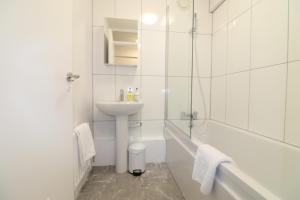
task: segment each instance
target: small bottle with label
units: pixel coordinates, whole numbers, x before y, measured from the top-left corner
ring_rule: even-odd
[[[127,101],[133,101],[135,97],[133,96],[135,96],[133,90],[133,88],[129,87],[127,93]]]
[[[135,101],[139,101],[140,99],[140,94],[138,88],[136,88],[135,91],[134,99]]]

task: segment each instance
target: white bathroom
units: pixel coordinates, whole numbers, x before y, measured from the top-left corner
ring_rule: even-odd
[[[296,0],[40,0],[0,0],[0,133],[0,200],[300,200],[300,1]]]

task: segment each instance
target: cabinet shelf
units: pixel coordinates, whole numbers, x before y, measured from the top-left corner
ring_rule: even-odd
[[[109,64],[121,66],[127,66],[125,65],[133,66],[137,66],[138,62],[138,25],[137,20],[122,19],[110,18],[106,18],[105,29],[105,53],[106,57],[105,61]]]

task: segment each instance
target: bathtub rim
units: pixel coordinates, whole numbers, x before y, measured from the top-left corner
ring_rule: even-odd
[[[280,200],[280,199],[260,184],[257,181],[250,177],[235,165],[230,163],[222,163],[219,168],[217,175],[216,180],[228,193],[236,199],[241,199],[238,194],[234,192],[233,188],[240,188],[245,195],[250,196],[258,200],[270,199],[275,200]],[[194,159],[196,154],[198,145],[203,143],[197,138],[191,138],[187,135],[179,128],[172,123],[166,120],[165,123],[165,134],[170,134]],[[226,183],[225,185],[224,180]]]

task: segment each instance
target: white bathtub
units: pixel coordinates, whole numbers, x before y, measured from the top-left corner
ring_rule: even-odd
[[[166,128],[165,132],[167,149],[167,162],[172,173],[187,200],[231,200],[235,199],[248,200],[259,200],[263,199],[276,200],[300,200],[300,194],[299,188],[300,180],[300,153],[299,149],[255,135],[247,133],[247,132],[214,122],[208,121],[205,130],[193,130],[193,136],[192,140],[178,129],[172,123],[166,122]],[[191,179],[192,173],[194,158],[199,143],[208,143],[233,158],[237,164],[237,166],[230,164],[222,164],[219,169],[214,189],[211,195],[205,196],[200,193],[200,185]]]

